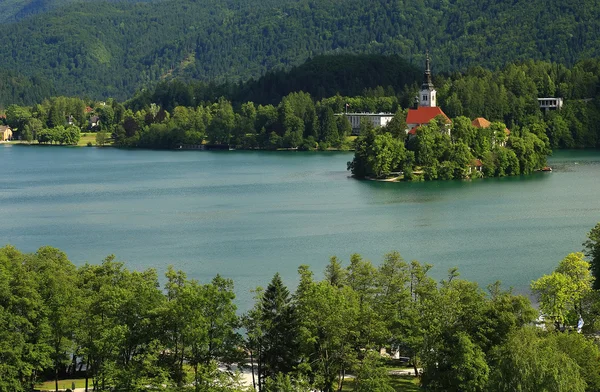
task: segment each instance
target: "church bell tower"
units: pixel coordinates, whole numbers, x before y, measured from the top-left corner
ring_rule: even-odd
[[[433,85],[431,75],[429,54],[427,52],[425,67],[424,78],[419,95],[419,106],[424,107],[437,107],[436,96],[436,91]]]

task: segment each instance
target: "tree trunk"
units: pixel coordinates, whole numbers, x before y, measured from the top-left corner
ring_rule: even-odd
[[[413,368],[415,373],[415,377],[418,377],[419,375],[417,364],[417,357],[415,354],[413,357]]]
[[[340,392],[343,390],[343,386],[345,379],[345,369],[342,367],[340,371],[340,379],[338,385],[338,391]]]
[[[253,356],[253,352],[251,349],[250,351],[251,368],[252,374],[252,380],[254,391],[256,391],[256,387],[255,372],[254,360]]]

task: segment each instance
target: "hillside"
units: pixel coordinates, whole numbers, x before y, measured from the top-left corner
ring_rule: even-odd
[[[434,60],[434,71],[463,70],[472,65],[494,68],[519,59],[545,59],[569,65],[580,59],[597,56],[599,51],[600,8],[592,1],[567,0],[562,2],[501,0],[493,2],[472,0],[407,2],[386,0],[326,0],[265,0],[163,0],[152,3],[115,1],[75,1],[67,5],[9,24],[0,34],[0,68],[17,72],[26,77],[37,75],[50,81],[58,94],[87,96],[99,98],[112,96],[121,99],[129,97],[141,87],[174,78],[222,82],[235,82],[256,78],[270,70],[287,69],[321,53],[371,53],[400,55],[413,64],[420,65],[425,52],[428,48]],[[12,97],[3,97],[3,104],[11,101]]]
[[[197,81],[186,83],[177,80],[160,82],[153,90],[146,89],[141,91],[128,101],[127,106],[135,110],[143,109],[153,103],[159,104],[163,108],[170,110],[179,105],[194,107],[205,102],[215,101],[222,97],[230,99],[236,107],[249,101],[259,104],[279,104],[283,97],[293,92],[303,91],[318,100],[340,94],[344,96],[375,95],[396,96],[395,86],[413,85],[420,82],[422,77],[422,69],[411,65],[399,56],[337,54],[339,55],[321,55],[307,61],[299,66],[286,70],[270,71],[260,78],[237,84],[230,83],[218,84]],[[385,89],[380,92],[374,91],[379,87]]]
[[[14,22],[33,15],[42,13],[78,2],[91,2],[96,0],[2,0],[0,3],[0,23],[7,23]],[[157,1],[155,0],[104,0],[104,1],[137,3],[138,2],[144,2]]]

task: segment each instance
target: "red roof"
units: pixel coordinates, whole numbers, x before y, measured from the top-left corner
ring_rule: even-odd
[[[472,125],[478,128],[487,128],[491,126],[491,122],[486,119],[482,117],[478,117],[472,121]]]
[[[451,121],[442,110],[438,107],[419,107],[416,109],[409,109],[406,120],[406,124],[426,124],[439,115],[443,116],[449,123]]]
[[[472,121],[472,125],[478,128],[487,128],[491,126],[491,122],[486,119],[482,117],[478,117]],[[505,133],[507,136],[511,133],[509,129],[505,127]]]
[[[477,159],[473,159],[471,163],[471,166],[476,167],[482,167],[483,165],[481,160]]]

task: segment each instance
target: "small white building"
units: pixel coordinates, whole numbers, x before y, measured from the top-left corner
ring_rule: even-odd
[[[563,103],[563,98],[557,98],[548,97],[544,98],[538,98],[538,102],[540,109],[542,109],[546,111],[551,110],[558,110],[562,109]]]
[[[394,115],[393,113],[340,113],[335,116],[346,116],[351,124],[352,130],[352,135],[359,135],[360,131],[360,126],[362,121],[368,121],[376,128],[382,127],[386,125],[390,122]]]

